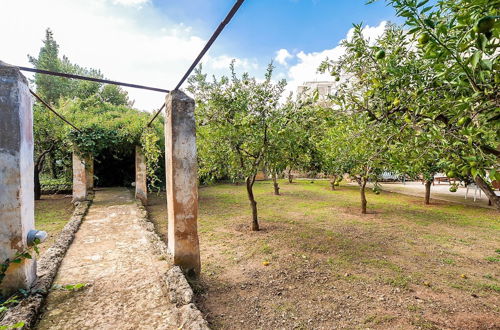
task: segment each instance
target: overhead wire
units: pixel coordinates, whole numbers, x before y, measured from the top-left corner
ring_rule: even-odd
[[[30,93],[40,102],[47,108],[63,121],[79,132],[81,133],[82,131],[73,124],[70,122],[63,116],[57,112],[47,103],[39,96],[34,92],[30,89]]]
[[[210,38],[204,47],[193,62],[181,79],[174,89],[174,92],[178,90],[189,76],[194,69],[199,63],[203,57],[218,37],[225,27],[232,19],[241,6],[245,0],[237,0],[236,2],[228,13],[225,18],[219,25]],[[147,125],[147,127],[150,127],[152,123],[157,117],[164,107],[164,103],[162,106],[155,114]]]

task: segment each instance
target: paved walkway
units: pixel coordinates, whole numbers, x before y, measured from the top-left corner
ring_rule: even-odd
[[[453,193],[449,191],[450,185],[447,183],[436,184],[431,187],[431,200],[433,199],[479,207],[492,208],[494,207],[488,206],[488,200],[483,192],[481,193],[481,197],[479,197],[479,190],[477,193],[477,198],[475,203],[474,200],[474,190],[470,188],[467,200],[465,197],[466,188],[462,187],[459,187],[457,192]],[[421,197],[425,197],[425,186],[419,182],[408,182],[404,185],[401,183],[381,183],[383,190],[414,196]]]
[[[124,188],[113,188],[97,191],[94,201],[62,263],[55,281],[55,285],[67,285],[81,283],[88,285],[79,291],[55,290],[50,292],[38,329],[179,329],[174,306],[169,302],[163,276],[170,265],[153,252],[153,247],[147,237],[147,232],[141,224],[138,215],[139,211],[128,190]]]

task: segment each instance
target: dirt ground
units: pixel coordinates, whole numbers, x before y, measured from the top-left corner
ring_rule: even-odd
[[[195,284],[198,305],[214,329],[320,329],[347,328],[500,329],[500,215],[498,211],[434,201],[431,206],[424,206],[421,198],[392,193],[368,194],[369,215],[361,215],[359,211],[359,193],[356,187],[341,186],[337,191],[330,191],[326,181],[304,181],[291,184],[281,182],[281,196],[273,196],[271,182],[257,182],[255,188],[261,226],[261,232],[249,232],[250,210],[243,185],[217,185],[201,188],[199,222],[202,263],[201,281]],[[160,232],[166,234],[166,223],[164,195],[151,194],[149,211]]]
[[[50,247],[54,242],[57,236],[69,220],[73,212],[74,208],[73,204],[71,202],[71,195],[55,194],[50,195],[42,195],[41,200],[35,201],[35,229],[46,231],[49,235],[47,240],[40,244],[40,253],[42,253]]]

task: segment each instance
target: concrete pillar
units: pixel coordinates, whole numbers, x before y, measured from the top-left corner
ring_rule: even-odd
[[[136,146],[135,153],[135,168],[136,172],[135,179],[135,198],[140,200],[143,205],[147,205],[147,175],[146,160],[143,152],[141,146]]]
[[[93,191],[94,187],[94,160],[93,156],[89,156],[85,158],[85,170],[86,184],[87,194]]]
[[[198,205],[196,131],[194,113],[194,100],[189,97],[181,91],[172,91],[166,98],[165,142],[166,160],[166,184],[168,219],[168,248],[174,259],[174,263],[179,266],[188,276],[195,277],[199,275],[201,266],[200,262],[199,243],[197,231],[197,223]]]
[[[4,263],[8,259],[12,259],[16,253],[27,250],[27,237],[28,231],[34,229],[34,178],[33,145],[32,101],[26,78],[20,73],[18,69],[0,62],[0,263]],[[28,289],[36,278],[36,270],[35,259],[25,259],[20,263],[10,265],[0,286],[1,295],[6,296],[21,288]]]
[[[73,200],[72,198],[73,203],[86,200],[87,198],[87,174],[85,166],[85,161],[83,157],[75,146],[72,157],[73,171]]]

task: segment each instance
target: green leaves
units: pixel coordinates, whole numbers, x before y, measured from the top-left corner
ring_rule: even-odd
[[[282,114],[282,109],[277,105],[287,83],[284,81],[272,82],[273,65],[269,65],[264,81],[260,82],[247,74],[237,75],[233,63],[230,67],[231,76],[207,81],[206,75],[202,73],[201,67],[196,69],[193,76],[189,80],[189,91],[195,95],[196,105],[196,118],[198,125],[198,136],[199,168],[203,180],[212,180],[216,178],[228,178],[236,180],[252,175],[258,171],[266,161],[272,144],[274,149],[280,136],[278,133],[280,128],[276,122]]]
[[[146,161],[146,166],[148,181],[148,185],[151,190],[160,190],[159,184],[161,180],[158,176],[159,163],[162,154],[160,144],[160,138],[161,132],[159,132],[152,127],[148,127],[143,133],[140,140],[142,148]]]
[[[86,283],[76,283],[78,284],[61,285],[57,284],[53,285],[52,290],[56,290],[73,291],[78,291],[88,286],[88,284]]]
[[[433,145],[440,150],[441,167],[455,169],[462,179],[469,180],[474,176],[489,176],[491,172],[498,173],[499,167],[498,157],[495,152],[500,136],[499,121],[491,120],[498,111],[497,101],[499,93],[500,76],[498,72],[500,39],[498,25],[499,8],[494,2],[479,0],[442,0],[434,8],[424,1],[402,0],[387,0],[404,19],[409,31],[406,39],[418,38],[418,49],[409,51],[410,57],[379,62],[382,68],[366,70],[363,76],[360,63],[359,79],[368,79],[375,83],[367,89],[371,96],[383,98],[378,102],[367,103],[368,105],[387,104],[393,99],[398,90],[409,97],[403,99],[396,112],[388,108],[370,109],[370,113],[375,115],[378,119],[386,117],[392,124],[399,125],[404,122],[418,129],[410,141],[416,148],[414,161],[418,165],[426,152],[422,153],[421,144]],[[386,33],[379,41],[390,56],[395,56],[395,50],[400,47],[396,41],[389,38],[390,34]],[[344,59],[342,65],[352,67],[358,65]],[[346,44],[350,53],[355,52],[350,44]],[[360,52],[360,42],[355,51]],[[388,76],[384,77],[383,71],[389,72]]]
[[[482,57],[483,52],[478,50],[472,55],[470,59],[471,64],[473,71],[477,66]]]

